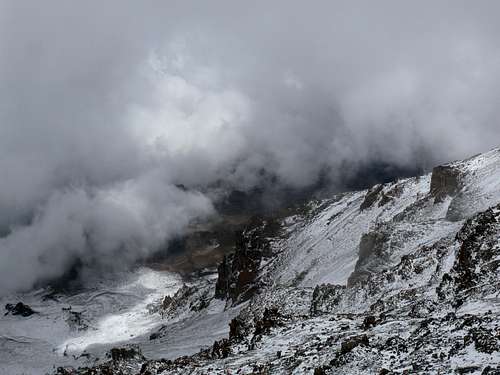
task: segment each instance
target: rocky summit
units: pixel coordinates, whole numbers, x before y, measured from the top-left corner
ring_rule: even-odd
[[[368,190],[341,194],[325,200],[312,201],[288,214],[272,218],[253,218],[245,230],[238,233],[233,252],[225,256],[213,277],[193,278],[174,294],[166,296],[156,307],[162,317],[162,326],[151,333],[148,344],[113,348],[107,358],[80,368],[62,367],[56,369],[55,374],[432,374],[500,374],[500,150],[494,150],[469,159],[434,168],[431,174],[375,186]],[[207,337],[216,337],[213,341],[190,353],[169,357],[176,347],[175,339],[187,333],[192,341],[202,341]],[[147,357],[153,346],[162,348],[163,357]]]

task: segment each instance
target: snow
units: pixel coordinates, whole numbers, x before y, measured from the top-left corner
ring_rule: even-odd
[[[394,188],[396,184],[402,189],[401,195],[384,206],[379,206],[376,202],[371,208],[361,211],[359,207],[368,191],[363,191],[342,196],[339,200],[332,202],[304,224],[295,226],[287,239],[275,244],[276,248],[290,249],[280,258],[281,265],[274,274],[275,280],[283,284],[292,283],[300,275],[300,286],[313,286],[324,283],[339,284],[346,284],[348,278],[354,270],[358,259],[358,248],[362,234],[386,224],[391,224],[392,246],[400,248],[394,254],[394,261],[398,261],[400,257],[417,247],[432,243],[447,234],[451,233],[459,227],[459,223],[450,223],[444,219],[449,201],[437,205],[427,202],[430,212],[423,217],[411,216],[406,220],[400,221],[394,220],[397,215],[411,209],[413,205],[421,200],[429,190],[430,175],[423,177],[403,180],[395,184],[388,184],[383,188],[385,193]]]
[[[212,300],[207,308],[200,311],[179,311],[177,316],[166,318],[151,309],[151,305],[158,305],[165,295],[172,295],[184,284],[178,275],[143,268],[115,280],[103,281],[73,295],[58,295],[56,300],[42,298],[47,291],[43,290],[2,298],[0,303],[25,302],[40,313],[27,318],[0,316],[0,362],[7,373],[39,374],[40,370],[49,371],[52,365],[77,365],[88,364],[77,355],[86,352],[99,357],[112,346],[128,343],[138,344],[148,358],[173,358],[194,353],[228,335],[228,322],[239,314],[257,314],[266,307],[276,306],[291,319],[261,338],[252,350],[242,344],[234,348],[233,354],[228,358],[201,364],[192,373],[225,373],[229,369],[250,372],[256,364],[269,365],[272,373],[311,373],[313,368],[334,359],[342,340],[359,334],[365,313],[380,314],[372,305],[380,299],[389,306],[384,322],[366,331],[372,347],[357,347],[349,354],[354,360],[341,369],[346,373],[376,373],[375,369],[391,366],[393,352],[383,348],[390,337],[399,337],[406,341],[417,340],[422,323],[427,320],[418,311],[409,318],[409,310],[419,302],[432,304],[430,337],[425,350],[437,353],[442,349],[435,344],[443,339],[443,346],[453,344],[454,340],[463,341],[464,330],[440,319],[453,310],[437,300],[436,289],[442,275],[452,269],[459,245],[455,237],[465,220],[474,214],[500,202],[500,150],[493,151],[449,165],[461,170],[462,190],[456,195],[436,204],[429,191],[431,175],[401,180],[383,185],[380,193],[393,198],[382,204],[381,194],[371,207],[361,210],[360,206],[369,191],[345,193],[328,200],[312,202],[300,213],[283,220],[285,235],[272,240],[272,247],[276,255],[262,263],[262,280],[267,287],[249,303],[229,308],[224,301]],[[313,287],[325,283],[346,285],[350,276],[361,268],[371,273],[376,283],[376,291],[367,291],[361,286],[354,291],[349,289],[344,299],[325,316],[309,316]],[[469,314],[500,315],[500,300],[497,293],[466,301],[453,311],[462,320]],[[445,361],[450,368],[500,363],[498,351],[492,354],[479,353],[472,344]],[[373,231],[385,234],[379,252],[359,259],[359,244],[363,235]],[[70,307],[77,312],[81,312],[89,329],[80,331],[71,328],[62,309]],[[412,353],[401,354],[399,372],[406,368],[411,372]],[[191,284],[201,288],[214,282],[212,275],[203,280],[194,280]],[[162,331],[159,339],[149,340],[150,333]],[[411,255],[406,269],[400,260]],[[449,218],[450,210],[460,215]],[[424,267],[416,273],[415,267]]]
[[[180,277],[174,274],[157,272],[149,269],[142,269],[138,278],[129,284],[121,286],[117,289],[117,293],[122,294],[144,289],[149,291],[140,302],[125,310],[105,315],[96,321],[95,328],[78,337],[70,338],[57,348],[57,352],[69,354],[82,352],[91,345],[102,344],[113,344],[127,341],[134,337],[146,334],[161,324],[161,322],[156,314],[151,314],[148,308],[149,304],[158,303],[167,295],[172,295],[183,285]]]
[[[382,191],[386,194],[395,188],[402,189],[401,194],[382,207],[376,202],[370,209],[360,210],[360,205],[368,191],[344,194],[327,201],[311,203],[309,209],[313,214],[288,218],[283,222],[288,231],[288,237],[277,242],[273,245],[281,255],[275,263],[275,269],[271,276],[275,284],[294,285],[313,287],[318,284],[327,283],[345,285],[356,266],[358,259],[358,248],[362,235],[370,231],[385,228],[390,234],[389,249],[391,253],[391,262],[387,263],[386,267],[396,263],[403,256],[422,246],[430,246],[441,238],[452,237],[460,227],[464,219],[495,204],[500,201],[500,150],[494,150],[461,162],[450,163],[462,171],[464,188],[456,197],[447,197],[444,202],[435,204],[429,195],[431,174],[384,185]],[[462,220],[451,221],[446,217],[451,207],[461,212]]]
[[[160,299],[167,294],[173,294],[182,284],[180,277],[172,273],[154,271],[148,268],[141,268],[131,274],[119,276],[112,280],[101,280],[98,284],[91,286],[72,295],[56,295],[54,299],[43,298],[49,291],[44,289],[29,293],[7,296],[0,300],[1,305],[21,300],[40,313],[25,318],[9,315],[0,317],[0,363],[6,374],[22,373],[27,374],[39,374],[43,371],[49,371],[53,364],[74,364],[76,357],[89,347],[93,347],[94,354],[103,354],[111,344],[128,341],[133,337],[143,335],[162,323],[158,314],[149,314],[148,305]],[[73,330],[66,321],[67,316],[62,309],[71,307],[71,311],[80,312],[90,327],[85,331]]]

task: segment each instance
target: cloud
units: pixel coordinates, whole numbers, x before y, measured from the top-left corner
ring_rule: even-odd
[[[28,225],[21,225],[13,227],[8,235],[0,239],[0,247],[2,251],[2,261],[0,265],[0,279],[3,292],[28,289],[37,283],[59,277],[78,261],[83,268],[95,268],[95,272],[118,270],[148,256],[155,250],[165,246],[166,241],[173,236],[182,234],[189,222],[196,218],[201,219],[212,213],[212,205],[208,199],[199,193],[186,192],[169,185],[164,185],[157,176],[152,175],[121,183],[115,186],[88,191],[82,188],[69,188],[65,190],[53,192],[43,206],[39,207]]]
[[[499,138],[500,92],[500,27],[496,18],[500,5],[496,2],[439,1],[411,4],[394,1],[352,3],[319,1],[313,4],[291,1],[255,2],[243,5],[228,1],[204,3],[168,1],[88,1],[77,5],[55,0],[38,3],[4,0],[0,2],[0,198],[0,283],[4,291],[29,288],[41,280],[62,275],[77,257],[90,267],[106,267],[119,251],[125,265],[147,256],[172,236],[183,231],[191,221],[211,214],[212,187],[220,183],[244,190],[264,185],[270,175],[281,185],[302,188],[312,184],[328,170],[332,184],[340,188],[345,170],[355,175],[357,168],[380,162],[402,167],[426,166],[461,157],[496,146]],[[190,188],[189,192],[178,189],[179,183]]]

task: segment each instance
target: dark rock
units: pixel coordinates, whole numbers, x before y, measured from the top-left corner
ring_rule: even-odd
[[[265,365],[254,365],[252,371],[253,372],[248,374],[250,375],[271,375],[269,368],[269,366]]]
[[[318,367],[314,369],[314,375],[326,375],[326,372],[324,368],[322,367]]]
[[[223,259],[217,268],[218,276],[215,289],[215,298],[220,299],[225,299],[228,297],[229,293],[231,278],[232,277],[231,272],[233,255],[224,255]]]
[[[168,296],[165,296],[162,302],[162,309],[167,310],[169,309],[173,302],[174,301],[172,297],[167,295]]]
[[[454,263],[452,268],[448,273],[443,275],[440,285],[436,288],[439,298],[442,300],[448,299],[454,307],[458,307],[462,303],[464,298],[478,293],[477,287],[481,284],[481,293],[494,292],[498,280],[498,276],[500,269],[500,260],[496,259],[497,252],[496,243],[497,239],[500,234],[500,229],[497,217],[494,210],[491,208],[466,221],[456,236],[456,240],[461,243]],[[500,209],[500,205],[496,205],[495,209]]]
[[[109,353],[110,356],[113,361],[121,361],[133,359],[139,359],[143,360],[145,359],[141,352],[139,348],[134,346],[129,346],[131,347],[116,348],[112,348]]]
[[[405,340],[398,336],[395,336],[388,338],[385,344],[385,347],[388,348],[397,353],[407,352],[407,345]]]
[[[342,342],[341,347],[341,353],[345,354],[348,353],[358,346],[368,346],[369,344],[369,340],[367,336],[368,335],[361,335],[357,336],[354,336],[349,338]]]
[[[191,310],[195,310],[196,307],[194,307],[193,300],[196,296],[196,293],[200,291],[195,287],[191,287],[184,284],[173,296],[165,296],[160,307],[160,311],[162,315],[171,315],[176,313],[179,309],[186,308],[189,306]],[[199,300],[198,303],[202,303]]]
[[[11,304],[6,304],[4,308],[8,311],[4,314],[6,315],[10,314],[15,315],[20,315],[23,317],[28,317],[36,313],[31,307],[21,302],[19,302],[15,305]]]
[[[458,374],[468,374],[475,373],[482,368],[478,367],[479,366],[467,366],[465,367],[457,367],[454,371]]]
[[[143,375],[151,375],[151,373],[148,369],[148,364],[147,362],[145,363],[141,366],[140,373],[138,374]]]
[[[427,300],[423,299],[425,300],[421,300],[414,303],[408,315],[411,317],[416,318],[423,318],[430,315],[436,308],[435,303],[432,301]]]
[[[485,353],[490,354],[496,351],[500,350],[498,340],[492,332],[484,328],[472,328],[469,332],[464,338],[464,345],[466,346],[473,342],[477,351]]]
[[[284,318],[276,307],[271,308],[267,308],[264,310],[262,318],[256,319],[254,323],[255,327],[255,331],[254,334],[255,336],[269,333],[271,328],[277,327],[282,325]]]
[[[369,329],[375,326],[376,326],[377,322],[376,317],[371,315],[369,315],[364,318],[362,326],[362,329],[365,330]]]
[[[228,299],[235,303],[240,303],[245,301],[252,297],[259,288],[257,278],[261,261],[263,257],[269,257],[271,252],[268,238],[276,229],[272,221],[266,221],[259,217],[254,217],[251,221],[246,229],[238,234],[234,254],[224,256],[222,263],[218,267],[218,277],[215,290],[215,298],[222,299]]]
[[[315,316],[330,312],[340,303],[347,287],[341,285],[323,284],[315,287],[312,298],[310,310],[311,315]]]
[[[206,292],[190,304],[190,310],[198,312],[208,307],[211,301],[211,297],[208,294],[209,290],[206,291]]]
[[[76,375],[77,373],[76,369],[75,369],[72,367],[58,367],[56,371],[55,375]]]
[[[442,166],[438,166],[433,169],[431,179],[430,193],[434,198],[434,202],[437,203],[442,202],[446,196],[453,196],[458,193],[461,188],[461,173],[459,169],[449,165]]]
[[[224,338],[224,339],[219,340],[214,342],[214,343],[211,350],[211,358],[214,359],[219,359],[226,358],[230,355],[231,351],[231,347],[230,342],[229,340]]]
[[[500,367],[498,366],[495,368],[494,368],[490,366],[486,366],[483,370],[481,374],[482,375],[500,375]]]
[[[381,192],[381,198],[378,205],[381,207],[393,201],[397,198],[400,197],[403,192],[403,186],[401,183],[397,182],[386,192]]]
[[[481,325],[485,320],[482,318],[476,315],[471,315],[467,314],[463,316],[463,321],[459,328],[463,329],[465,327],[471,327]],[[456,314],[450,313],[447,315],[453,314],[453,318],[456,319]]]
[[[381,198],[378,204],[379,207],[382,207],[394,200],[394,197],[390,196],[391,195],[386,194],[383,192],[381,192]]]
[[[375,266],[380,263],[384,263],[386,259],[389,259],[390,255],[386,254],[387,246],[390,234],[389,235],[388,231],[380,229],[369,232],[362,235],[360,240],[358,254],[360,254],[356,263],[355,269],[349,277],[347,284],[349,288],[356,284],[365,282],[371,273],[370,270],[370,266]]]
[[[250,329],[249,325],[242,319],[238,317],[236,317],[231,320],[229,324],[230,329],[229,332],[229,340],[235,342],[239,342],[243,340],[248,334]]]
[[[383,189],[383,184],[378,184],[380,185],[376,185],[367,192],[365,196],[364,201],[361,203],[360,208],[361,211],[365,210],[373,206],[373,205],[380,197],[381,193]]]

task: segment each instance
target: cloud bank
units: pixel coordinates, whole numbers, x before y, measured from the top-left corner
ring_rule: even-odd
[[[410,4],[396,1],[370,2],[254,2],[247,4],[225,1],[205,3],[166,1],[89,1],[75,5],[64,1],[33,2],[0,0],[0,293],[30,288],[38,282],[62,275],[77,258],[89,267],[104,266],[123,267],[152,253],[194,220],[213,214],[213,187],[223,185],[245,190],[263,184],[266,175],[283,185],[302,189],[314,183],[322,173],[328,173],[332,184],[342,186],[341,176],[377,161],[400,167],[425,167],[497,146],[500,134],[500,26],[496,18],[500,9],[499,2],[433,1]]]

